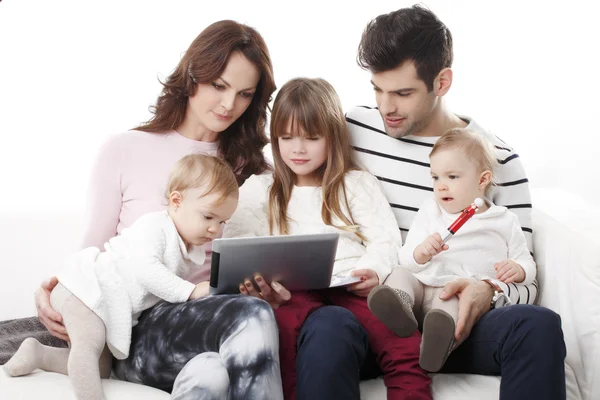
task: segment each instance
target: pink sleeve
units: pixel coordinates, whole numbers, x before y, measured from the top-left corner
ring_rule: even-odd
[[[122,201],[121,178],[122,156],[123,152],[121,135],[115,135],[107,140],[101,148],[93,165],[88,188],[87,215],[83,238],[82,248],[93,246],[103,250],[106,242],[117,234],[117,227],[120,216]]]

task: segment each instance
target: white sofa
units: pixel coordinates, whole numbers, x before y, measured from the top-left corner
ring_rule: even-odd
[[[566,368],[567,384],[567,398],[571,400],[600,400],[600,210],[591,206],[578,197],[560,190],[538,190],[533,193],[535,208],[533,212],[534,244],[541,290],[538,303],[561,314],[567,350]],[[34,315],[33,292],[42,279],[51,275],[65,256],[75,249],[81,226],[81,214],[74,211],[36,215],[26,212],[15,214],[12,209],[9,215],[0,215],[0,241],[2,248],[0,255],[0,272],[4,284],[0,297],[0,320]],[[2,369],[0,373],[0,399],[10,400],[43,398],[48,400],[73,398],[67,376],[39,371],[27,377],[9,378]],[[471,375],[449,375],[433,374],[433,392],[435,400],[498,399],[500,378]],[[168,393],[147,387],[114,380],[105,380],[104,384],[108,400],[142,399],[147,400],[169,399]],[[381,378],[361,383],[361,398],[368,400],[382,400],[386,398],[385,389]]]

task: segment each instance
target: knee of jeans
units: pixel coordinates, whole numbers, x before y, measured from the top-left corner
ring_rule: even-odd
[[[356,318],[349,310],[338,306],[326,306],[320,308],[311,314],[302,326],[300,334],[309,335],[313,337],[321,343],[326,343],[332,346],[344,346],[349,342],[355,342],[358,338],[361,342],[368,343],[368,335]]]
[[[537,340],[543,338],[544,341],[550,341],[556,345],[564,343],[564,338],[562,330],[561,318],[559,314],[545,307],[530,305],[523,305],[520,309],[520,320],[522,325],[525,326],[531,336],[532,340]]]

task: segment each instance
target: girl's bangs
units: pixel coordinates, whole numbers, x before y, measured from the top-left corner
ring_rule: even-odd
[[[321,119],[319,113],[314,104],[310,104],[307,100],[296,104],[281,104],[279,108],[273,125],[275,137],[281,137],[290,134],[293,136],[302,136],[312,138],[323,136],[323,130],[319,125]],[[291,131],[287,131],[289,123],[291,120]]]

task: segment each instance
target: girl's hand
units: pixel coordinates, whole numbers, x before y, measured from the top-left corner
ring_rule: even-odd
[[[441,237],[440,233],[434,233],[426,238],[420,245],[416,247],[413,253],[415,260],[418,264],[423,264],[429,261],[432,257],[449,248],[448,245],[444,244]]]
[[[274,310],[278,308],[291,298],[291,293],[284,287],[280,284],[274,281],[269,286],[260,275],[256,275],[253,280],[259,288],[260,292],[256,290],[253,284],[250,280],[246,280],[244,283],[239,285],[240,294],[248,295],[262,299],[268,302]]]
[[[367,297],[372,289],[378,285],[379,285],[379,278],[377,272],[371,269],[359,269],[351,272],[351,276],[361,277],[361,282],[359,282],[352,284],[347,287],[347,290],[358,296],[363,297]]]
[[[207,296],[209,293],[209,281],[204,281],[199,283],[198,283],[195,288],[190,295],[189,299],[187,300],[193,300],[201,298]]]
[[[496,272],[496,278],[500,280],[505,283],[519,283],[525,281],[525,272],[523,268],[513,260],[504,260],[494,265]]]
[[[39,320],[48,330],[51,334],[53,336],[66,341],[69,341],[69,337],[66,329],[62,322],[62,316],[54,310],[50,303],[50,293],[58,283],[57,277],[52,277],[47,281],[43,282],[35,294],[35,302]]]

